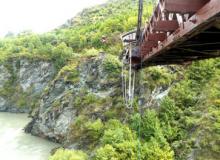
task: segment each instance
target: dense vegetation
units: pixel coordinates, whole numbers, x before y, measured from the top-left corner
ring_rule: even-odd
[[[66,64],[68,60],[76,56],[90,55],[95,52],[101,51],[105,51],[110,54],[118,55],[122,48],[120,41],[120,34],[127,31],[132,30],[136,26],[137,8],[137,0],[131,0],[127,1],[125,0],[119,1],[115,0],[111,0],[109,3],[102,6],[99,6],[85,10],[77,16],[67,22],[67,24],[57,29],[47,33],[39,35],[31,32],[32,31],[25,31],[18,34],[19,35],[8,34],[4,39],[0,40],[0,61],[4,61],[7,57],[12,56],[25,56],[46,58],[54,61],[59,69]],[[148,7],[145,11],[145,15],[151,12],[152,7]]]
[[[220,155],[220,91],[220,59],[193,63],[190,67],[183,67],[171,66],[172,69],[160,67],[154,67],[146,69],[139,73],[142,81],[142,85],[153,90],[157,85],[166,88],[171,85],[169,95],[161,101],[159,107],[155,105],[148,107],[140,106],[135,102],[135,109],[129,114],[124,115],[123,112],[114,111],[113,109],[105,113],[106,120],[96,119],[90,119],[84,115],[78,116],[72,127],[79,132],[72,134],[72,139],[80,139],[85,141],[84,151],[64,150],[58,150],[55,155],[51,156],[50,160],[85,160],[89,158],[95,160],[173,160],[171,159],[183,160],[193,155],[199,160],[218,159]],[[54,62],[59,72],[58,76],[65,76],[65,80],[71,83],[78,82],[76,66],[79,59],[97,56],[99,52],[107,52],[108,58],[103,64],[106,72],[111,73],[109,79],[119,75],[121,65],[117,58],[122,49],[120,38],[121,33],[134,29],[137,17],[137,0],[110,0],[107,4],[84,10],[84,11],[61,27],[51,32],[40,35],[27,31],[15,36],[9,35],[0,41],[0,61],[4,62],[10,57],[18,57],[23,56],[31,58],[40,58],[49,60]],[[91,94],[83,93],[82,99],[75,99],[75,106],[85,105],[96,106],[106,104],[114,100],[114,104],[119,108],[124,107],[120,98],[110,99],[97,99]],[[148,9],[145,8],[145,18],[152,10],[152,4],[149,4]],[[137,111],[142,107],[142,112]]]

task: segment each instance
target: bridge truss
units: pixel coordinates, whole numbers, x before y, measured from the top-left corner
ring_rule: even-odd
[[[159,0],[153,12],[153,14],[149,21],[147,21],[143,29],[139,32],[135,30],[128,33],[122,36],[123,43],[125,47],[132,46],[131,61],[134,68],[144,67],[158,65],[181,64],[204,59],[220,57],[220,0]],[[128,54],[126,59],[129,59]],[[139,11],[141,6],[139,4]]]

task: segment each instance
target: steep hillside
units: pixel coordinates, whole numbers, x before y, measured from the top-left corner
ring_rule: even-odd
[[[116,0],[110,0],[107,4],[84,10],[84,11],[77,16],[71,20],[69,20],[69,24],[65,27],[60,28],[45,34],[39,35],[33,33],[29,31],[25,31],[21,33],[16,36],[10,36],[0,40],[0,54],[1,52],[0,60],[3,61],[9,57],[13,55],[19,55],[36,56],[53,60],[58,68],[60,68],[66,64],[69,59],[78,54],[80,55],[84,55],[95,50],[101,51],[105,51],[109,54],[113,54],[118,55],[122,49],[120,41],[120,34],[124,32],[128,31],[132,29],[136,26],[137,6],[137,0],[124,0],[120,1]],[[150,8],[149,6],[148,12],[150,12]],[[107,39],[103,42],[103,38]]]
[[[174,160],[217,160],[220,156],[220,110],[220,59],[202,61],[194,63],[188,66],[161,66],[147,68],[137,72],[134,108],[130,109],[126,108],[123,102],[121,82],[121,63],[118,57],[122,49],[119,35],[135,28],[137,13],[137,0],[111,0],[103,5],[84,10],[60,28],[45,34],[39,35],[29,32],[23,32],[16,36],[3,38],[0,43],[0,111],[26,111],[31,108],[32,121],[26,128],[26,132],[61,143],[65,149],[59,149],[49,160],[56,160],[63,159],[67,160],[74,159],[87,160],[85,159],[100,160]],[[149,4],[144,13],[146,18],[152,10],[152,4]]]

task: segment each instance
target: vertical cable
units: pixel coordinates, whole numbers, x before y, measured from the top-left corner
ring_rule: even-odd
[[[123,99],[124,103],[125,101],[125,95],[124,88],[125,90],[124,81],[124,58],[122,58],[122,66],[121,77],[122,85],[121,83],[122,87]]]
[[[136,40],[137,40],[136,45],[138,46],[140,44],[141,40],[140,41],[141,37],[141,31],[142,21],[143,7],[143,0],[139,0],[138,15],[138,21],[137,25]]]
[[[138,155],[137,159],[140,160],[141,160],[141,119],[142,121],[141,116],[141,108],[138,104],[138,108],[140,117],[138,121],[138,153],[137,157]],[[143,7],[143,0],[139,0],[139,6],[138,21],[138,27],[137,33],[138,35],[138,31],[140,35],[141,33],[140,34],[141,30],[142,23]],[[140,48],[143,36],[137,35],[137,45]],[[139,53],[141,57],[141,70],[142,68],[142,55],[143,54]],[[141,80],[141,72],[140,75],[139,84],[140,86]],[[142,87],[138,88],[141,89],[141,88]],[[141,51],[140,49],[139,52]]]
[[[131,65],[132,61],[132,45],[130,42],[129,46],[130,44],[130,48],[128,49],[130,49],[129,54],[129,102],[131,102],[131,98],[132,94],[131,91],[132,93],[131,89],[131,85],[132,81],[131,83],[132,79],[131,81],[132,77],[132,63]]]

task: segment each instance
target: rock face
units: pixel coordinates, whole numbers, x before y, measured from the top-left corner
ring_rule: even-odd
[[[33,121],[26,127],[26,131],[38,136],[45,137],[54,141],[63,143],[62,142],[66,140],[67,135],[72,123],[79,114],[80,110],[78,106],[79,105],[83,108],[89,106],[84,106],[84,104],[78,104],[76,103],[80,98],[83,102],[83,96],[91,95],[96,99],[102,99],[110,96],[114,93],[117,88],[118,80],[120,80],[120,76],[114,79],[107,79],[109,78],[106,72],[104,71],[102,63],[103,63],[103,57],[89,59],[74,68],[71,68],[71,70],[67,71],[65,69],[59,73],[55,80],[50,85],[47,92],[43,95],[39,105],[39,109],[35,110],[33,113]],[[99,112],[102,108],[97,109],[91,107],[89,114],[94,114]],[[73,74],[77,75],[72,79]]]
[[[121,64],[117,57],[101,54],[100,56],[91,58],[81,58],[80,62],[77,60],[64,67],[57,73],[53,64],[43,60],[33,60],[26,58],[16,58],[10,59],[2,64],[0,64],[0,111],[5,112],[10,112],[21,113],[31,111],[31,115],[33,119],[27,126],[25,130],[31,134],[49,139],[53,141],[67,144],[71,144],[71,146],[76,146],[69,138],[69,133],[73,134],[78,131],[72,130],[71,126],[79,116],[84,116],[90,119],[96,119],[98,118],[104,121],[111,118],[116,117],[123,120],[127,113],[126,108],[123,103],[122,97],[121,80]],[[140,99],[140,104],[147,106],[155,105],[155,102],[168,92],[164,92],[167,88],[156,87],[154,86],[152,90],[146,84],[140,88],[144,89],[143,93],[139,91],[143,98]]]
[[[11,75],[7,69],[4,65],[0,65],[0,76],[1,74],[0,79],[0,88],[3,88],[4,84],[10,79]]]
[[[48,84],[54,77],[55,73],[55,69],[52,63],[41,60],[32,60],[25,58],[10,59],[2,64],[0,64],[0,111],[9,112],[28,112],[31,108],[34,103],[39,97],[42,93],[44,89]]]
[[[36,94],[41,93],[42,91],[52,79],[55,73],[55,72],[54,68],[52,64],[48,62],[39,61],[35,62],[31,62],[25,59],[21,60],[20,61],[20,68],[18,72],[19,75],[18,76],[19,85],[21,86],[23,91],[25,92],[31,87],[33,87],[33,93]],[[17,68],[14,69],[17,70]]]
[[[68,66],[64,67],[42,96],[38,108],[32,112],[33,120],[26,128],[26,132],[39,136],[47,138],[51,140],[65,144],[71,144],[71,146],[77,147],[77,143],[78,139],[75,139],[74,142],[70,142],[68,133],[74,134],[76,131],[71,129],[71,125],[75,122],[76,118],[80,116],[85,116],[91,119],[95,119],[99,118],[103,120],[110,119],[112,114],[120,119],[124,118],[127,112],[125,106],[124,108],[122,100],[121,77],[120,78],[121,67],[118,61],[109,63],[105,55],[102,55],[98,57],[88,59],[78,65]],[[159,99],[162,97],[161,93],[165,94],[163,89],[159,88],[155,91],[159,92],[154,94],[155,98],[152,99]],[[152,98],[148,96],[152,93],[149,90],[149,95],[145,97]]]

